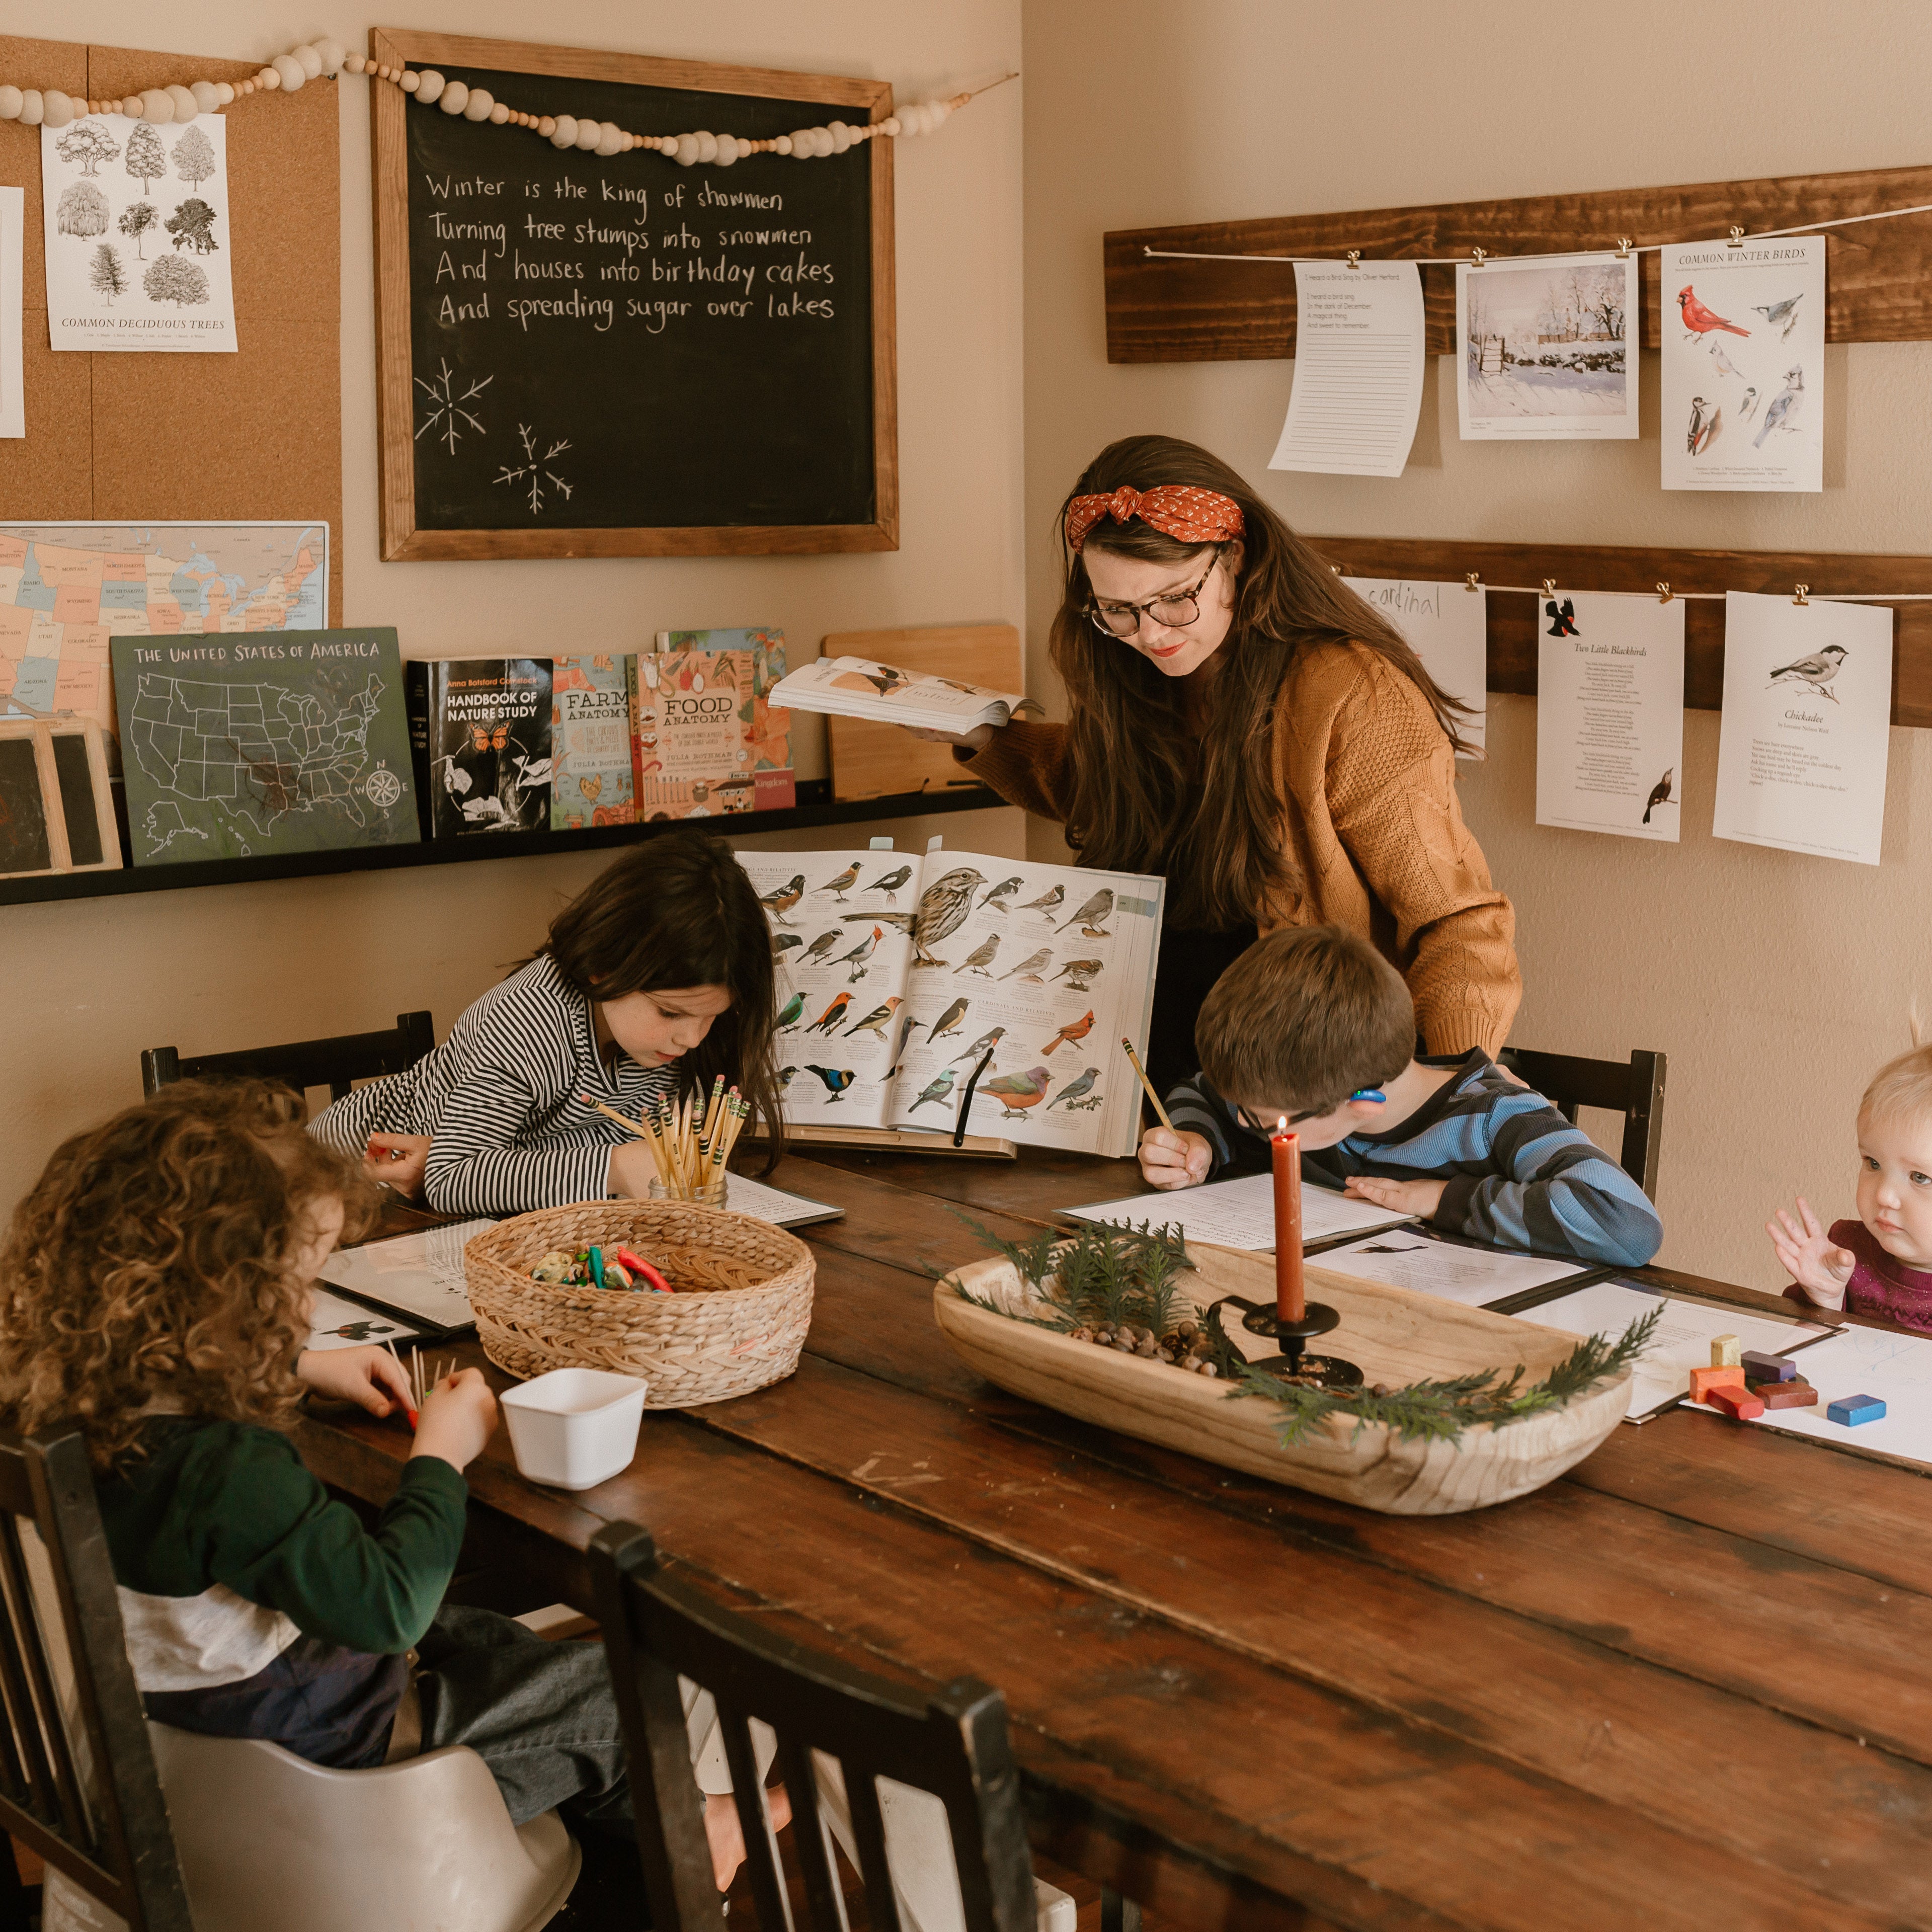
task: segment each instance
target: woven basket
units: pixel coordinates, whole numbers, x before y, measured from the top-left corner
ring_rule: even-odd
[[[793,1373],[810,1322],[815,1268],[812,1252],[790,1234],[750,1216],[682,1202],[591,1202],[524,1214],[476,1236],[464,1248],[468,1294],[484,1351],[496,1365],[523,1378],[562,1367],[587,1366],[637,1375],[647,1380],[647,1408],[694,1406],[745,1394]],[[538,1282],[527,1271],[550,1250],[628,1245],[660,1269],[677,1292],[670,1296]]]

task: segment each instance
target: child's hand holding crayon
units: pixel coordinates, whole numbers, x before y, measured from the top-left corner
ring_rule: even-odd
[[[1855,1253],[1833,1243],[1808,1202],[1802,1196],[1797,1199],[1797,1221],[1781,1208],[1766,1226],[1779,1261],[1813,1304],[1832,1310],[1840,1310],[1858,1259]]]
[[[1144,1179],[1155,1187],[1166,1191],[1198,1184],[1206,1178],[1211,1163],[1212,1151],[1209,1142],[1201,1135],[1157,1126],[1146,1130],[1140,1142],[1138,1157]]]
[[[363,1161],[364,1172],[371,1178],[392,1188],[406,1198],[415,1198],[422,1192],[431,1139],[430,1136],[376,1132],[368,1136]]]

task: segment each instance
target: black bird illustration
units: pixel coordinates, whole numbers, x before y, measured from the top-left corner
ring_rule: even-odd
[[[1674,772],[1674,767],[1667,770],[1654,786],[1648,796],[1641,822],[1647,825],[1651,822],[1652,811],[1659,806],[1670,802]]]
[[[802,935],[794,933],[784,933],[774,935],[774,954],[781,958],[789,950],[801,946],[804,944]]]
[[[950,1034],[956,1034],[961,1030],[959,1024],[969,1006],[970,1000],[963,997],[955,1000],[933,1024],[928,1034],[928,1045]]]
[[[806,1070],[816,1075],[826,1088],[829,1102],[835,1102],[842,1099],[844,1091],[853,1084],[856,1077],[854,1071],[850,1070],[830,1070],[808,1063]]]
[[[1000,883],[987,892],[980,902],[978,910],[983,910],[992,905],[1004,914],[1011,910],[1004,902],[1012,892],[1019,889],[1022,881],[1017,874]]]
[[[1559,606],[1553,598],[1546,601],[1544,614],[1552,621],[1546,634],[1554,637],[1576,636],[1580,634],[1574,622],[1574,600],[1566,598]]]
[[[866,892],[884,891],[889,904],[896,903],[896,890],[905,884],[911,875],[911,868],[909,866],[902,865],[863,888]]]

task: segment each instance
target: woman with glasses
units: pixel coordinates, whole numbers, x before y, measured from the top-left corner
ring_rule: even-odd
[[[955,747],[966,768],[1012,802],[1060,823],[1084,864],[1165,874],[1169,890],[1150,1043],[1150,1073],[1162,1090],[1193,1071],[1195,1016],[1218,975],[1258,934],[1282,925],[1338,924],[1370,938],[1404,974],[1427,1053],[1498,1049],[1521,997],[1511,909],[1462,819],[1454,785],[1458,703],[1443,693],[1392,625],[1352,593],[1234,472],[1203,448],[1175,439],[1142,436],[1110,445],[1085,471],[1061,509],[1066,586],[1051,632],[1050,658],[1066,688],[1070,722],[982,726]]]

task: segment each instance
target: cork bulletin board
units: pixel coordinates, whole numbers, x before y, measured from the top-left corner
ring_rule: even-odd
[[[316,81],[294,94],[256,94],[226,109],[237,352],[232,355],[54,352],[50,347],[42,239],[40,128],[0,122],[0,182],[25,189],[23,368],[27,436],[0,441],[0,513],[9,520],[326,520],[331,528],[329,619],[341,621],[342,524],[339,98],[334,83]],[[0,35],[0,70],[19,82],[100,100],[194,76],[238,82],[256,71],[256,64]]]

